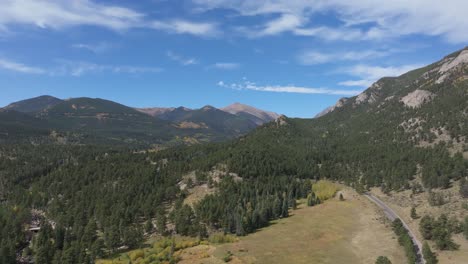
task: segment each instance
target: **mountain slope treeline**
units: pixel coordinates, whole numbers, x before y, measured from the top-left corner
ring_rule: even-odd
[[[245,134],[254,128],[277,117],[276,114],[257,109],[246,105],[235,104],[223,110],[208,106],[199,109],[177,108],[147,108],[141,109],[128,107],[124,105],[107,100],[90,98],[74,98],[63,100],[50,96],[41,96],[13,103],[0,110],[0,142],[10,143],[14,141],[21,142],[51,143],[98,144],[115,144],[124,145],[129,144],[143,146],[153,145],[162,146],[170,146],[184,144],[191,144],[231,139]]]
[[[179,146],[156,152],[141,151],[141,145],[129,143],[120,146],[63,144],[1,144],[0,196],[2,203],[0,212],[2,261],[6,263],[19,258],[16,254],[45,263],[92,263],[94,258],[110,254],[121,246],[136,247],[142,242],[144,232],[166,234],[173,229],[180,234],[203,237],[215,230],[244,235],[268,224],[270,220],[288,216],[288,208],[294,208],[296,199],[305,197],[311,192],[310,179],[330,179],[343,182],[362,192],[371,187],[380,187],[386,192],[391,190],[447,188],[468,176],[467,148],[468,127],[468,62],[466,49],[450,55],[438,62],[395,78],[383,78],[358,96],[341,100],[331,111],[316,119],[294,119],[283,117],[255,129],[250,133],[232,141],[190,146]],[[201,175],[194,184],[213,184],[217,191],[207,196],[193,207],[183,204],[188,192],[178,187],[185,175],[191,172]],[[209,172],[219,165],[226,166],[225,174],[218,182],[210,183]],[[30,243],[28,228],[36,218],[42,219],[41,230]],[[240,180],[229,176],[230,171],[239,175]]]

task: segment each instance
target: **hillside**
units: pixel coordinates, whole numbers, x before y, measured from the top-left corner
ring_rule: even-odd
[[[246,117],[229,113],[209,106],[194,110],[182,107],[176,108],[152,108],[136,109],[107,100],[96,98],[74,98],[62,100],[49,96],[41,96],[9,104],[3,110],[4,114],[0,116],[0,122],[3,126],[3,137],[7,140],[14,138],[21,140],[28,141],[34,138],[41,141],[52,141],[48,134],[59,132],[67,142],[102,144],[133,144],[149,146],[153,144],[166,145],[191,144],[212,141],[220,141],[237,137],[245,134],[270,119],[259,122],[258,118],[252,121],[250,116]],[[17,134],[12,133],[19,125],[30,132]],[[14,115],[18,116],[13,125],[11,121]],[[34,128],[42,128],[36,134]]]
[[[239,103],[235,103],[221,109],[222,110],[229,113],[236,115],[242,116],[254,122],[258,125],[264,124],[274,120],[278,118],[280,116],[279,115],[273,112],[264,111],[250,106]]]
[[[219,232],[244,236],[261,230],[280,220],[284,223],[291,223],[297,201],[307,201],[308,205],[318,208],[328,207],[326,200],[336,195],[336,187],[328,187],[329,196],[319,196],[317,180],[327,179],[325,187],[337,182],[353,188],[360,193],[371,191],[395,197],[404,192],[414,197],[431,197],[424,201],[437,208],[446,197],[437,194],[467,188],[468,166],[467,126],[468,108],[468,62],[466,49],[454,53],[435,63],[393,78],[382,78],[358,96],[341,100],[329,113],[315,119],[296,119],[282,116],[255,129],[255,122],[245,123],[245,118],[208,106],[196,110],[174,109],[177,122],[169,122],[116,103],[98,99],[80,98],[68,100],[33,115],[4,110],[6,123],[19,130],[14,120],[23,120],[19,124],[41,122],[66,130],[95,133],[97,142],[113,137],[122,137],[123,144],[53,144],[38,142],[0,145],[1,178],[0,185],[2,235],[1,246],[5,257],[14,258],[16,253],[24,254],[26,259],[45,259],[47,264],[54,257],[62,259],[75,258],[71,263],[82,262],[112,255],[122,248],[138,248],[146,238],[173,234],[205,238]],[[457,249],[451,238],[465,239],[460,232],[468,232],[467,212],[462,205],[468,202],[468,195],[461,192],[449,192],[453,200],[457,200],[456,213],[448,220],[420,203],[418,209],[425,214],[433,213],[438,220],[431,220],[429,228],[435,229],[434,236],[426,239],[434,250],[438,250],[447,259],[447,249]],[[164,128],[170,137],[191,129],[207,129],[213,133],[230,129],[230,133],[238,127],[240,132],[253,129],[250,133],[230,141],[169,148],[156,151],[127,138],[147,138],[153,143],[152,134]],[[42,219],[37,240],[30,245],[28,228],[37,224],[36,218]],[[185,201],[197,189],[206,190],[193,203]],[[174,255],[161,253],[159,261],[175,261]],[[243,241],[262,241],[261,231]],[[156,249],[157,253],[170,251],[169,243]],[[183,122],[190,126],[197,124],[200,128],[180,128]],[[262,233],[268,235],[284,226]],[[468,250],[460,241],[460,251]]]
[[[248,123],[253,123],[257,126],[274,120],[280,116],[275,113],[258,109],[251,106],[238,103],[234,103],[226,107],[218,109],[211,106],[206,106],[199,109],[192,109],[184,107],[170,108],[135,108],[139,111],[161,119],[180,123],[195,122],[195,125],[205,125],[209,122],[212,122],[212,125],[218,126],[224,122],[225,126],[225,130],[229,130],[233,124],[229,123],[241,123],[242,120],[248,127],[252,125]],[[216,116],[214,124],[211,119]],[[220,121],[219,118],[221,118],[225,121]],[[242,128],[238,130],[243,130]]]
[[[45,96],[41,96],[29,99],[23,100],[18,102],[12,103],[5,107],[3,109],[16,111],[26,113],[34,113],[43,111],[52,107],[62,102],[62,100],[51,96],[43,95]]]

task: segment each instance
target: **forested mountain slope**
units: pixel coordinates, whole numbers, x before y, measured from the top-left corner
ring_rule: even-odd
[[[172,109],[154,108],[136,109],[104,99],[84,98],[74,98],[63,100],[49,96],[42,96],[13,103],[1,109],[0,122],[0,140],[4,140],[4,142],[21,141],[73,143],[78,144],[132,144],[142,146],[161,145],[168,146],[182,144],[191,144],[212,141],[220,141],[234,138],[247,133],[259,125],[272,119],[261,119],[251,116],[244,116],[242,112],[238,114],[234,114],[208,106],[194,110],[181,107]],[[258,113],[268,113],[259,110]],[[18,131],[20,126],[23,131]]]
[[[249,134],[228,142],[181,146],[153,152],[132,141],[110,147],[106,144],[60,144],[36,141],[13,145],[8,136],[0,146],[0,232],[1,263],[13,263],[17,258],[16,253],[39,263],[92,263],[93,259],[111,254],[121,246],[138,247],[143,239],[143,228],[149,233],[167,234],[173,232],[184,235],[205,237],[209,232],[221,231],[243,235],[267,225],[270,220],[288,216],[288,208],[295,207],[296,199],[311,196],[310,179],[331,179],[340,181],[362,191],[372,187],[380,187],[385,191],[416,188],[420,181],[426,189],[445,188],[468,176],[467,146],[468,128],[468,50],[463,50],[450,55],[441,61],[395,78],[382,78],[359,96],[341,100],[332,111],[319,118],[311,119],[293,119],[282,116],[276,120],[255,129]],[[46,124],[63,125],[79,130],[90,128],[99,135],[113,136],[117,133],[148,133],[145,127],[155,122],[153,117],[112,102],[82,98],[62,102],[36,115],[28,115],[13,111],[1,111],[0,115],[6,115],[3,122],[13,129],[28,133],[22,124],[27,123],[33,128],[41,126],[39,121],[48,120]],[[186,185],[211,186],[213,193],[206,196],[193,207],[183,203],[188,194],[181,186],[191,172],[194,176]],[[36,218],[42,219],[40,232],[31,244],[29,228]],[[223,167],[219,177],[211,177],[213,169]],[[103,123],[115,126],[111,131]]]

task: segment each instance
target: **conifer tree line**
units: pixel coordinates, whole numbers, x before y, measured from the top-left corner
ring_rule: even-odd
[[[414,264],[416,263],[418,259],[418,255],[417,255],[415,250],[415,246],[411,238],[406,229],[403,225],[400,219],[396,218],[398,219],[395,219],[392,225],[394,231],[398,237],[398,241],[400,245],[404,248],[408,262],[410,264]]]
[[[324,118],[306,120],[286,118],[283,125],[273,122],[257,129],[249,134],[233,141],[190,146],[178,146],[154,152],[141,151],[153,147],[129,144],[111,146],[97,140],[79,141],[86,135],[76,132],[69,144],[53,144],[45,131],[43,137],[35,137],[9,142],[2,136],[0,151],[0,263],[12,263],[19,251],[47,263],[90,263],[97,257],[113,253],[121,246],[138,247],[147,232],[168,233],[167,223],[174,224],[176,233],[202,237],[214,229],[240,235],[248,234],[266,225],[270,220],[289,216],[288,208],[294,208],[296,199],[305,197],[310,206],[321,202],[311,190],[310,180],[329,179],[342,182],[362,192],[371,187],[380,187],[384,192],[411,189],[415,192],[450,187],[458,181],[460,197],[468,197],[468,163],[460,152],[453,154],[448,149],[468,138],[468,126],[459,120],[466,120],[466,81],[455,86],[436,85],[426,88],[439,96],[419,108],[405,108],[397,99],[381,105],[350,105],[332,112]],[[442,217],[428,220],[423,215],[424,233],[440,249],[456,248],[449,235],[456,232],[468,232],[465,223],[456,228]],[[193,207],[183,204],[186,193],[180,190],[178,185],[184,174],[195,171],[200,175],[199,181],[214,187],[218,190]],[[415,87],[410,75],[400,79],[385,79],[387,88],[381,92],[398,91],[393,96],[400,97]],[[243,180],[237,181],[226,175],[218,184],[203,176],[218,164],[226,165],[227,171],[237,173]],[[43,213],[41,229],[30,244],[27,229],[32,219],[31,208]],[[417,129],[405,129],[401,124],[415,117],[424,120]],[[452,142],[436,141],[434,129],[451,137]],[[401,242],[406,248],[409,243],[401,229],[396,226]],[[412,183],[417,173],[422,173],[422,186]],[[434,205],[444,203],[443,199],[434,195]],[[79,144],[93,141],[91,145]]]

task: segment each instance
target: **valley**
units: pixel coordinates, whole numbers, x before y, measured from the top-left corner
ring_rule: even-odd
[[[342,185],[339,193],[346,197],[344,201],[338,200],[338,195],[334,198],[314,207],[308,207],[305,200],[300,200],[297,210],[291,210],[289,218],[272,221],[270,225],[244,237],[240,237],[237,242],[218,244],[199,245],[175,252],[180,258],[178,263],[199,263],[211,264],[226,263],[222,260],[228,252],[232,252],[230,263],[314,263],[321,264],[344,263],[356,264],[367,263],[374,263],[378,256],[386,256],[394,263],[405,263],[406,258],[402,249],[399,245],[391,228],[391,222],[387,220],[382,211],[363,196],[358,194],[352,189]]]
[[[219,109],[208,105],[198,109],[178,108],[132,108],[109,100],[83,97],[64,100],[46,96],[13,103],[0,110],[0,263],[43,263],[47,264],[104,263],[199,263],[330,263],[418,263],[414,242],[401,220],[390,222],[382,210],[362,194],[368,193],[381,200],[401,217],[422,244],[423,263],[462,264],[468,251],[468,122],[468,47],[448,55],[439,61],[396,77],[383,77],[360,94],[339,100],[337,104],[313,119],[292,118],[238,104]]]

